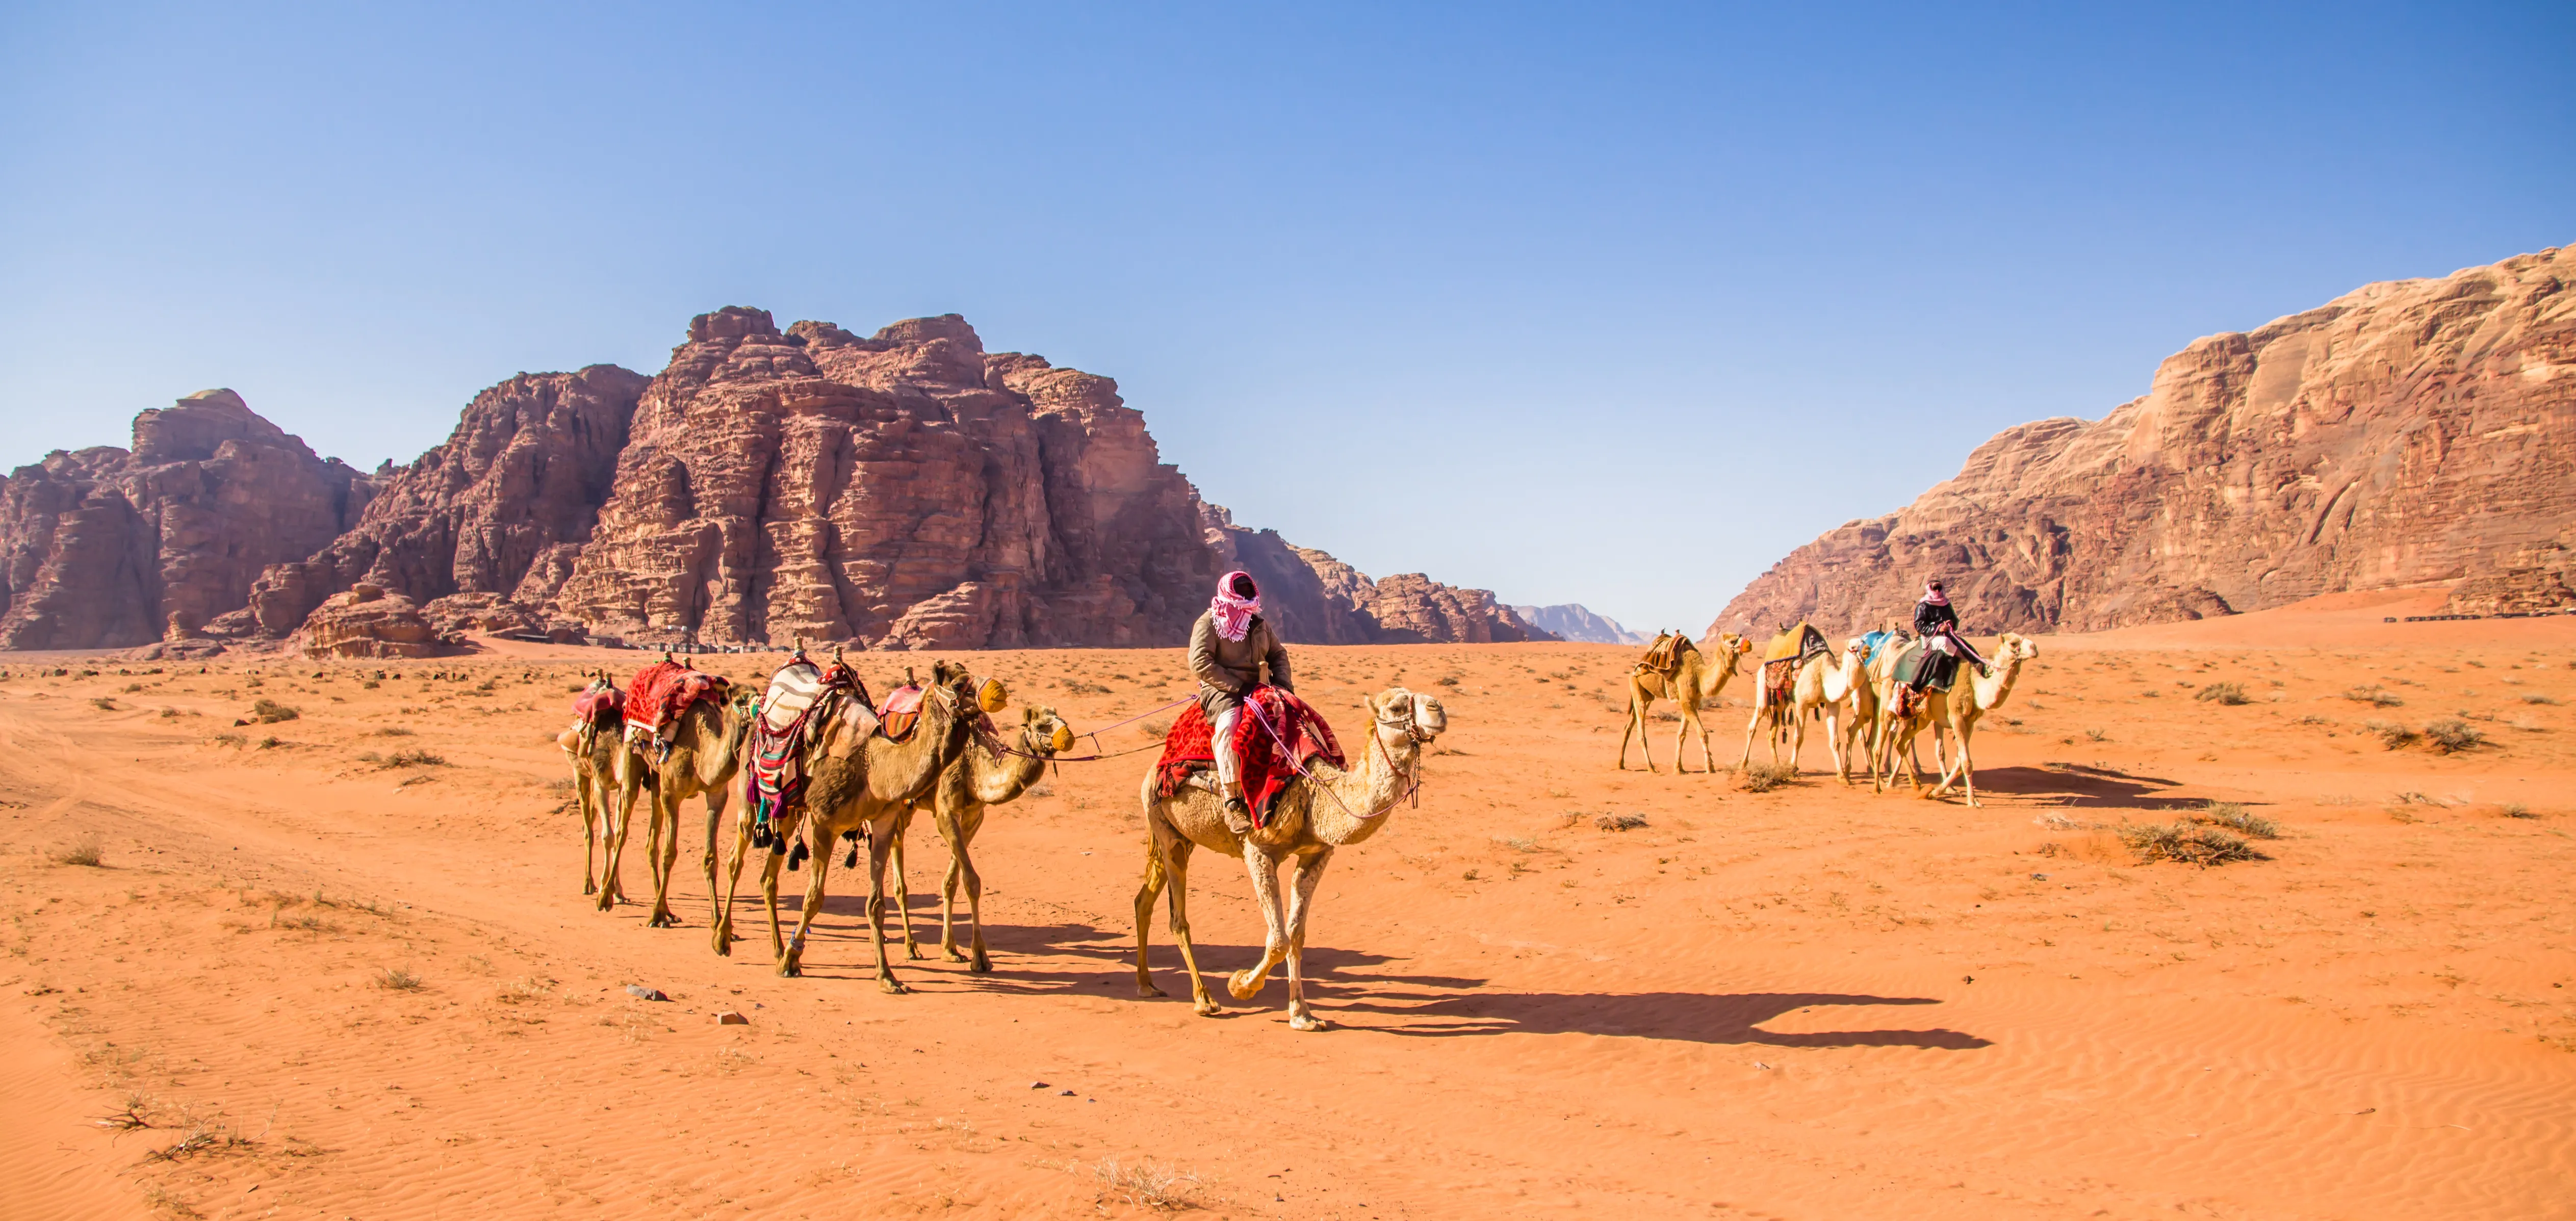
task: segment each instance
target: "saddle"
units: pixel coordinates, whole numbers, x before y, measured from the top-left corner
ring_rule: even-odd
[[[1797,663],[1831,652],[1830,647],[1822,633],[1809,623],[1801,621],[1773,638],[1765,648],[1763,660],[1767,663],[1787,660]]]
[[[1892,677],[1897,686],[1918,691],[1931,690],[1948,691],[1950,684],[1946,679],[1928,688],[1923,684],[1924,672],[1932,660],[1931,652],[1926,643],[1918,640],[1910,644],[1899,654],[1892,671]]]
[[[891,741],[901,743],[906,742],[918,726],[925,689],[915,684],[909,683],[890,691],[881,707],[877,709],[878,731]]]
[[[782,733],[795,726],[828,691],[823,670],[808,660],[799,658],[774,674],[763,700],[763,723],[773,733]]]
[[[1660,633],[1635,668],[1638,672],[1652,672],[1669,677],[1678,671],[1685,656],[1697,651],[1688,637],[1678,632]]]

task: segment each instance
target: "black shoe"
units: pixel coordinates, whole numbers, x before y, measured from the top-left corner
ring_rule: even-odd
[[[799,870],[808,853],[806,845],[800,842],[793,846],[788,855],[787,868],[791,872]]]
[[[1250,817],[1248,807],[1244,800],[1238,797],[1229,797],[1222,802],[1222,809],[1230,832],[1237,835],[1247,835],[1254,829]]]

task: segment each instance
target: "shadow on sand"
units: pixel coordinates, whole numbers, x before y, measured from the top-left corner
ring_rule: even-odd
[[[2175,780],[2071,764],[2053,764],[2043,768],[2019,766],[1979,768],[1974,779],[1980,792],[2040,799],[2068,807],[2167,810],[2200,807],[2204,801],[2162,795],[2180,784]]]

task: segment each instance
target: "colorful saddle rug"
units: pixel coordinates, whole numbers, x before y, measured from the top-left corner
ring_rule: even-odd
[[[1924,676],[1934,657],[1925,642],[1919,640],[1910,644],[1899,654],[1892,671],[1893,680],[1899,686],[1920,691],[1925,690]],[[1946,677],[1928,690],[1948,691],[1950,684]]]
[[[1338,768],[1347,765],[1338,743],[1321,714],[1294,694],[1267,684],[1255,688],[1244,700],[1244,713],[1235,720],[1232,745],[1241,764],[1238,773],[1256,828],[1266,827],[1279,794],[1311,763],[1320,758]],[[1155,793],[1160,798],[1171,798],[1196,773],[1215,769],[1212,725],[1195,701],[1184,710],[1167,733],[1164,750],[1156,766]]]
[[[799,653],[796,659],[775,673],[752,726],[745,777],[745,797],[758,825],[792,818],[801,808],[806,781],[805,747],[835,715],[849,711],[871,719],[854,727],[862,737],[873,726],[864,685],[848,667],[836,661],[827,667],[819,667]]]
[[[701,700],[722,700],[729,692],[728,680],[667,659],[646,667],[635,675],[623,703],[624,719],[630,728],[639,727],[657,736],[665,727],[675,723],[692,705]]]
[[[1885,630],[1878,630],[1864,634],[1860,639],[1865,650],[1863,665],[1874,664],[1882,651],[1890,641],[1896,639],[1893,632]]]
[[[918,726],[925,691],[916,684],[907,684],[890,691],[883,704],[877,711],[880,732],[891,741],[898,743],[906,742]]]
[[[1784,660],[1802,663],[1816,656],[1828,654],[1831,650],[1823,634],[1809,623],[1802,621],[1776,636],[1769,642],[1764,651],[1764,662],[1768,663]]]
[[[1683,657],[1697,651],[1691,640],[1680,632],[1659,634],[1647,652],[1636,665],[1636,671],[1657,673],[1669,676],[1680,668]]]
[[[625,693],[612,686],[595,686],[580,693],[572,702],[572,711],[575,717],[586,725],[599,726],[622,717]]]
[[[1762,707],[1783,708],[1790,706],[1794,699],[1796,677],[1800,664],[1799,658],[1791,658],[1764,661],[1762,668],[1762,688],[1760,696]]]
[[[764,726],[775,732],[783,732],[797,725],[827,690],[822,668],[801,658],[776,672],[762,700],[762,719]]]

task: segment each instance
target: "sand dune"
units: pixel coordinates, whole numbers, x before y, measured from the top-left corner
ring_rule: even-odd
[[[513,645],[449,663],[161,665],[47,658],[0,680],[0,882],[10,918],[0,976],[0,1156],[19,1168],[0,1205],[7,1217],[1144,1215],[1138,1167],[1214,1216],[2576,1216],[2575,910],[2576,620],[2383,624],[2438,591],[2040,642],[2041,656],[1977,747],[1985,809],[1845,789],[1824,773],[1757,795],[1722,777],[1613,772],[1625,646],[1299,648],[1303,691],[1342,723],[1363,694],[1398,682],[1439,693],[1452,714],[1419,808],[1335,862],[1321,889],[1309,959],[1323,1035],[1289,1032],[1280,986],[1214,1020],[1133,995],[1131,902],[1142,855],[1133,788],[1150,755],[1062,768],[1049,793],[997,809],[979,846],[995,975],[936,960],[936,838],[912,842],[913,919],[931,957],[898,964],[914,995],[876,993],[854,875],[840,870],[806,979],[775,978],[756,912],[731,958],[712,956],[694,840],[682,854],[675,931],[644,929],[642,905],[591,911],[554,733],[582,664],[637,665],[638,655]],[[965,660],[1091,729],[1183,693],[1180,650],[970,653]],[[2136,862],[2106,826],[2171,818],[2215,798],[2279,821],[2262,859],[2209,869]],[[1261,932],[1239,869],[1195,869],[1192,914],[1204,964],[1228,971],[1252,958]],[[2384,745],[2365,723],[2459,716],[2489,741],[2456,754]],[[1188,995],[1158,917],[1154,964],[1166,990]],[[118,1135],[90,1123],[131,1103],[156,1126]],[[296,720],[235,727],[261,697],[299,709]],[[99,840],[100,867],[56,862],[82,836]],[[1743,709],[1710,712],[1731,762]],[[2244,706],[2194,699],[2210,682],[2240,683]],[[872,682],[927,656],[866,656]],[[746,678],[777,660],[739,656],[708,663]],[[625,862],[629,893],[648,887],[639,843]],[[1598,830],[1600,813],[1643,815],[1638,830]],[[407,749],[444,762],[389,767]]]

